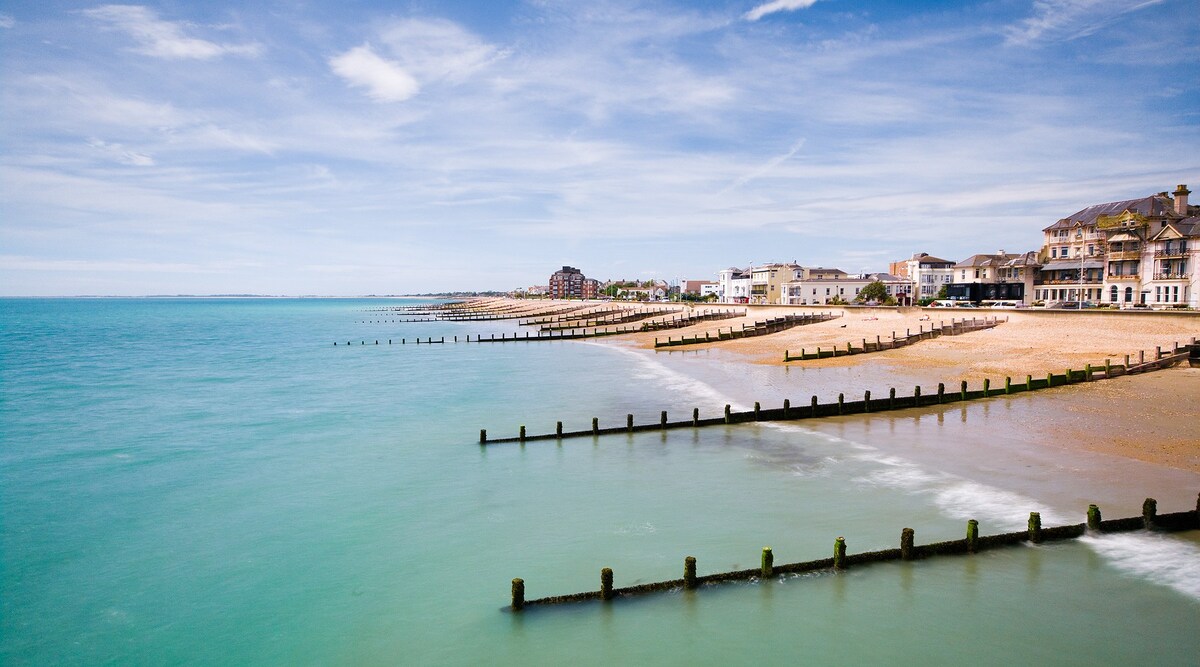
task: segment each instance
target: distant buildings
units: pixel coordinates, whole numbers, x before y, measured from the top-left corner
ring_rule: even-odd
[[[586,278],[578,268],[567,266],[563,266],[561,270],[554,272],[550,277],[547,292],[550,298],[557,299],[575,298],[580,299],[596,299],[600,290],[600,283],[596,280]]]
[[[913,255],[910,259],[894,262],[889,265],[889,273],[909,281],[911,299],[919,300],[936,298],[942,287],[947,286],[952,282],[953,271],[955,262],[935,257],[926,253],[919,253]]]
[[[1035,251],[1011,256],[1001,249],[997,254],[980,254],[974,255],[954,265],[950,284],[946,292],[949,299],[970,301],[976,303],[986,300],[1026,303],[1027,297],[1034,293],[1034,286],[1039,283],[1039,270],[1041,266]]]

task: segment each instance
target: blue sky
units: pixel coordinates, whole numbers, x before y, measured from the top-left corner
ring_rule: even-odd
[[[809,0],[673,2],[518,0],[478,2],[165,2],[130,5],[8,0],[0,4],[0,293],[13,295],[231,293],[342,295],[512,288],[539,283],[565,263],[602,278],[707,278],[724,266],[780,261],[873,271],[920,250],[957,260],[975,253],[1035,249],[1044,226],[1089,204],[1200,185],[1200,14],[1191,0],[1002,0],[975,2]]]

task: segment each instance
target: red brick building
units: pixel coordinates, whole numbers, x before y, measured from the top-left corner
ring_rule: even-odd
[[[586,299],[593,299],[598,297],[600,286],[597,280],[586,278],[578,268],[567,266],[563,266],[561,270],[554,272],[549,279],[548,295],[554,299],[565,299],[569,298]]]

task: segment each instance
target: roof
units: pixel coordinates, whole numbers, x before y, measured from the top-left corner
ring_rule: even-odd
[[[1161,194],[1136,199],[1127,200],[1094,205],[1081,210],[1046,227],[1042,231],[1048,231],[1074,227],[1076,223],[1081,223],[1086,226],[1095,224],[1100,216],[1108,216],[1115,215],[1128,211],[1145,216],[1176,217],[1173,200]]]
[[[931,264],[937,264],[939,263],[952,265],[956,262],[928,255],[919,255],[912,258],[914,260],[918,260],[920,265]]]
[[[1036,251],[1013,255],[1007,254],[976,254],[956,264],[954,268],[989,267],[1015,267],[1037,265]]]

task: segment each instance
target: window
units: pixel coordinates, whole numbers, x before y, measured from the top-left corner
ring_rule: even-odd
[[[1172,291],[1172,302],[1178,302],[1179,292],[1179,286],[1173,286]]]
[[[1161,291],[1161,286],[1155,286],[1155,302],[1162,302]]]
[[[1057,247],[1051,247],[1051,258],[1057,258]]]
[[[1110,301],[1113,303],[1117,303],[1119,298],[1119,290],[1117,286],[1113,285],[1110,292]]]
[[[1093,244],[1089,244],[1087,247],[1087,254],[1092,257],[1095,253],[1095,248]]]
[[[1132,303],[1133,299],[1133,287],[1126,287],[1125,292],[1125,303]]]
[[[980,274],[979,269],[975,269],[974,276],[977,280],[980,276]]]

